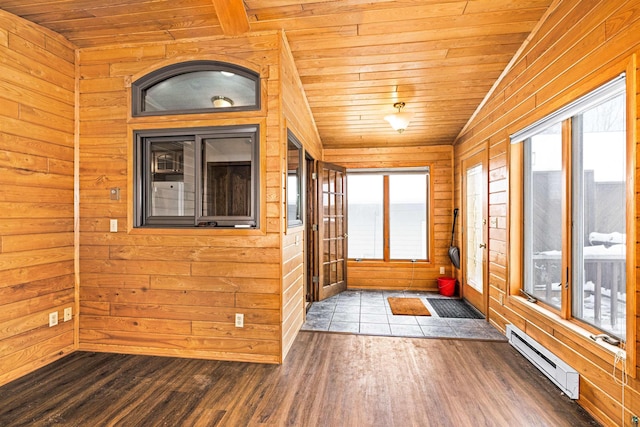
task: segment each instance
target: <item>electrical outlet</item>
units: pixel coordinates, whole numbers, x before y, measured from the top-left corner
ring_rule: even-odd
[[[57,325],[58,323],[58,311],[49,313],[49,327],[52,327]]]
[[[110,232],[117,232],[118,230],[118,220],[116,219],[111,219],[110,222]]]
[[[440,267],[440,273],[441,275],[445,274],[445,267]]]
[[[64,322],[66,322],[72,320],[72,307],[68,307],[64,309],[63,318]]]
[[[235,326],[239,328],[243,328],[244,326],[244,315],[241,313],[236,313],[235,316]]]

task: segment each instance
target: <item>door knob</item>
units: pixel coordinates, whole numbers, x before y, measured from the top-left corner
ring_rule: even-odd
[[[486,249],[487,245],[485,242],[484,244],[480,244],[479,247],[479,248],[483,248]]]

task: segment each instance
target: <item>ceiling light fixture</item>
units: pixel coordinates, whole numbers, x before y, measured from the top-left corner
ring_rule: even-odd
[[[211,102],[212,102],[214,108],[225,108],[232,107],[234,104],[233,100],[227,97],[221,96],[215,96],[211,98]]]
[[[398,109],[398,112],[390,115],[385,116],[384,119],[389,122],[393,129],[400,133],[404,132],[413,116],[413,113],[402,112],[402,108],[405,106],[405,102],[397,102],[393,104],[393,107]]]

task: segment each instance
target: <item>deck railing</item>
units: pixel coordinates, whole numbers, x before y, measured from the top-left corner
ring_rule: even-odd
[[[610,253],[589,253],[585,250],[584,258],[583,287],[582,292],[575,292],[572,298],[583,298],[573,302],[574,310],[578,310],[577,317],[591,319],[594,325],[613,330],[620,329],[618,323],[625,313],[620,311],[624,309],[626,302],[626,258],[617,251]],[[561,268],[560,253],[534,254],[533,292],[533,296],[547,302],[560,301],[561,295],[561,285],[557,279],[564,276],[560,274]],[[586,298],[593,297],[593,306],[584,303]]]

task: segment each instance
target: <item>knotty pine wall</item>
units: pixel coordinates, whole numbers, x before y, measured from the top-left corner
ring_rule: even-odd
[[[74,245],[74,153],[75,51],[72,45],[57,35],[0,10],[0,186],[0,278],[0,385],[45,365],[75,349],[74,328],[76,321],[63,322],[63,308],[71,307],[75,314]],[[60,320],[57,326],[49,327],[50,312],[57,312]]]
[[[431,200],[433,217],[430,222],[430,238],[429,243],[431,259],[426,263],[367,261],[357,262],[353,260],[348,261],[348,289],[388,289],[437,290],[437,278],[442,276],[439,267],[445,267],[445,275],[453,275],[453,267],[448,256],[448,250],[450,243],[452,219],[453,175],[453,146],[425,146],[423,147],[408,147],[353,149],[324,149],[324,160],[349,168],[374,168],[431,166]]]
[[[123,352],[275,363],[281,362],[301,323],[303,296],[300,292],[302,255],[290,252],[289,236],[284,237],[283,175],[286,171],[286,129],[281,111],[284,99],[296,97],[282,95],[292,91],[289,81],[283,83],[280,77],[288,74],[282,68],[284,39],[279,31],[234,38],[212,38],[170,43],[154,43],[80,50],[80,266],[80,348],[86,350]],[[171,229],[132,229],[132,134],[135,129],[192,126],[211,126],[250,123],[260,125],[261,147],[261,230]],[[166,64],[195,59],[211,59],[234,63],[260,72],[262,80],[262,109],[258,112],[204,114],[157,118],[130,118],[130,82]],[[235,312],[245,314],[245,328],[234,327]],[[110,187],[121,188],[121,201],[109,200]],[[118,233],[109,233],[109,219],[118,219],[120,226]]]
[[[509,160],[509,135],[586,93],[624,71],[630,71],[636,83],[636,104],[640,106],[640,96],[637,91],[640,72],[632,65],[640,51],[640,2],[562,0],[556,3],[549,15],[475,118],[462,134],[455,148],[455,201],[460,206],[461,159],[481,146],[487,148],[489,156],[489,208],[492,226],[489,230],[489,275],[490,294],[488,315],[491,323],[504,330],[506,323],[514,323],[565,360],[580,373],[580,404],[605,425],[630,425],[631,414],[640,414],[640,384],[636,365],[630,368],[633,376],[625,390],[624,401],[627,409],[621,424],[622,391],[611,375],[614,356],[612,352],[605,351],[587,337],[550,316],[546,316],[514,295],[510,296],[508,269],[510,264],[508,230],[508,183],[511,166]],[[638,111],[633,118],[637,137],[640,133]],[[628,345],[637,355],[638,345],[633,340]],[[640,175],[636,172],[636,195]],[[631,336],[638,336],[638,331],[631,331]],[[504,305],[500,304],[501,295],[505,301]],[[633,280],[638,284],[638,273]]]
[[[281,32],[282,42],[282,48],[280,52],[280,77],[281,109],[283,118],[280,138],[282,158],[281,160],[282,184],[280,193],[281,209],[284,215],[282,223],[284,227],[281,244],[282,250],[282,276],[283,284],[281,305],[282,309],[282,335],[283,357],[287,354],[304,321],[305,311],[305,289],[306,241],[305,236],[306,224],[302,226],[288,227],[286,215],[287,209],[286,191],[287,179],[287,129],[291,130],[306,151],[315,159],[320,159],[322,155],[322,145],[290,49],[285,34]],[[307,182],[303,175],[303,183]],[[302,194],[306,193],[303,189]]]

